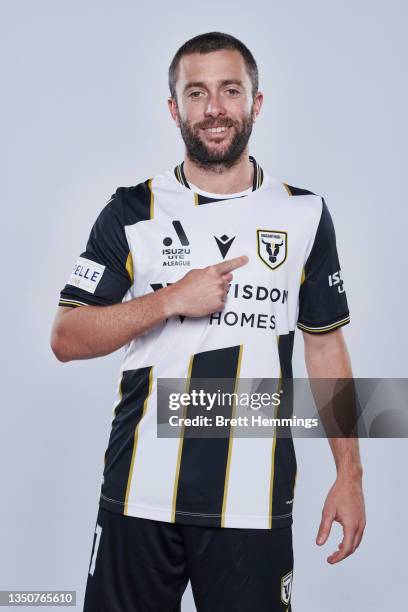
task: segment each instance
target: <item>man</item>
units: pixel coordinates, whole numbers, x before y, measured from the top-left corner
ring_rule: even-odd
[[[264,98],[258,90],[258,68],[250,51],[233,36],[214,32],[192,38],[177,51],[169,70],[169,110],[186,143],[183,163],[134,187],[118,188],[95,221],[86,247],[62,292],[52,336],[52,349],[60,361],[102,356],[125,346],[103,479],[85,599],[85,611],[177,611],[189,578],[198,612],[289,611],[293,565],[291,524],[296,465],[292,438],[198,438],[157,436],[157,379],[215,377],[236,381],[240,378],[290,378],[295,326],[303,330],[306,363],[310,378],[351,378],[351,367],[340,327],[349,322],[349,311],[340,273],[332,221],[323,198],[303,189],[292,187],[269,176],[248,152],[248,142]],[[317,541],[321,545],[327,540],[334,519],[343,525],[344,537],[339,549],[327,559],[334,564],[351,554],[360,543],[365,525],[361,464],[356,440],[330,439],[338,476],[326,499]]]

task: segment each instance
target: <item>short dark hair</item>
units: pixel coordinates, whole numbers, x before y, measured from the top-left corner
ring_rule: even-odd
[[[176,99],[175,87],[178,76],[178,70],[180,61],[183,56],[194,53],[205,54],[220,50],[229,49],[237,50],[243,57],[252,85],[252,93],[253,98],[258,90],[259,77],[257,64],[252,54],[246,46],[239,40],[231,35],[219,32],[209,32],[194,37],[190,39],[181,46],[176,53],[170,65],[168,75],[169,86],[171,97]]]

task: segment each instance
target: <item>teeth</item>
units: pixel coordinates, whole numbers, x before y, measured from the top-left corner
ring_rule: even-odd
[[[206,131],[213,133],[217,133],[226,131],[229,128],[225,127],[219,127],[215,128],[208,128]]]

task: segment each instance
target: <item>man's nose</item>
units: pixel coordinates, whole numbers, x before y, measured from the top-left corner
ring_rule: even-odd
[[[205,115],[207,116],[216,117],[220,115],[224,115],[226,112],[219,95],[214,94],[214,95],[209,96],[205,109]]]

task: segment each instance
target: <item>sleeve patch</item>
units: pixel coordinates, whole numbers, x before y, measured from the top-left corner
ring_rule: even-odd
[[[67,285],[72,285],[90,293],[94,294],[105,270],[106,266],[83,257],[79,257],[67,282]]]

